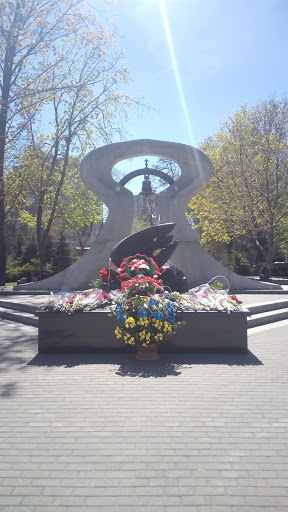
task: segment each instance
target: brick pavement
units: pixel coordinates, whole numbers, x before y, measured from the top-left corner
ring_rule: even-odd
[[[287,369],[288,353],[287,334],[288,321],[250,330],[249,339],[250,355],[164,355],[159,362],[136,362],[133,355],[59,355],[55,356],[37,355],[36,329],[2,320],[0,324],[0,394],[1,398],[0,421],[0,510],[4,512],[110,512],[180,512],[184,511],[207,512],[288,512],[288,506],[288,418]]]

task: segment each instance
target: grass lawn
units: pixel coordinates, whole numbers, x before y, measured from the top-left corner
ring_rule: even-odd
[[[17,284],[17,282],[9,282],[8,284],[7,282],[5,286],[16,286]]]

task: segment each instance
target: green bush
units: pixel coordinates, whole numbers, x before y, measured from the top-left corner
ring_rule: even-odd
[[[233,252],[230,256],[227,261],[223,262],[223,264],[231,270],[242,276],[249,276],[254,275],[255,270],[254,269],[251,263],[240,253]]]
[[[35,275],[38,276],[40,275],[40,263],[37,258],[33,258],[28,262],[24,265],[19,264],[19,260],[13,259],[10,255],[7,259],[6,278],[6,282],[14,282],[26,277],[26,275],[31,265],[35,268]],[[51,265],[48,264],[47,266],[51,271]]]
[[[6,275],[6,281],[8,282],[12,282],[22,279],[20,278],[25,278],[30,266],[28,262],[26,265],[20,266],[21,265],[15,266],[8,266],[7,264]]]
[[[273,263],[271,267],[271,275],[274,277],[288,277],[288,263],[283,263],[277,264]]]

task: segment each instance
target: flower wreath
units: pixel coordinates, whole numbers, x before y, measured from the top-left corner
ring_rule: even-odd
[[[137,253],[136,255],[124,258],[120,267],[120,280],[129,280],[133,277],[138,273],[142,273],[149,276],[153,278],[157,278],[161,275],[157,263],[151,257],[141,254]]]

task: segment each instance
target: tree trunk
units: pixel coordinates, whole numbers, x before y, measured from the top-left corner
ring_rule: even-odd
[[[42,272],[44,266],[46,266],[46,248],[48,239],[48,235],[44,232],[42,235],[42,216],[43,206],[44,196],[44,192],[41,192],[39,200],[39,203],[37,212],[36,231],[37,235],[38,255],[39,253],[40,267],[40,268]]]
[[[2,96],[0,112],[0,285],[5,285],[6,263],[6,255],[5,232],[5,221],[6,217],[5,212],[5,199],[4,176],[4,165],[5,147],[7,116],[7,100],[3,99],[3,93]]]
[[[13,71],[13,66],[15,55],[18,36],[17,28],[20,24],[22,19],[21,6],[20,2],[17,2],[12,23],[11,28],[7,35],[7,39],[5,51],[2,79],[2,92],[0,108],[0,285],[5,285],[6,263],[5,225],[5,221],[6,217],[5,212],[5,198],[4,175],[4,162],[5,156],[6,136],[7,120],[9,104],[9,100]]]
[[[0,113],[0,284],[1,286],[5,285],[6,265],[6,255],[5,232],[5,200],[4,177],[4,164],[5,142],[6,123],[7,115],[7,110],[6,113],[2,103]]]
[[[6,249],[4,232],[5,218],[5,212],[3,208],[4,200],[3,201],[1,197],[0,212],[0,285],[4,287],[6,280]],[[2,194],[2,192],[0,189],[0,194]]]
[[[230,239],[228,243],[227,244],[227,249],[228,259],[230,258],[232,254],[233,244],[233,239]]]
[[[6,131],[8,108],[8,101],[10,86],[10,84],[3,80],[2,97],[1,101],[0,114],[0,285],[5,285],[6,263],[6,255],[5,232],[5,221],[6,217],[5,212],[5,198],[4,175],[4,159],[5,155],[6,135]]]
[[[46,258],[47,237],[42,237],[41,244],[39,245],[38,243],[38,250],[40,263],[40,267],[41,271],[43,270],[44,266],[46,266],[47,263]]]
[[[71,141],[71,135],[69,134],[66,141],[66,146],[62,172],[56,191],[53,203],[49,217],[45,228],[44,230],[42,225],[43,219],[42,215],[43,211],[43,205],[45,197],[45,188],[42,189],[40,195],[39,199],[39,203],[37,213],[37,220],[36,224],[37,236],[38,249],[40,262],[41,271],[47,263],[47,259],[46,252],[48,240],[53,222],[55,217],[56,212],[60,195],[64,181],[68,164],[69,157],[69,153]],[[56,165],[59,145],[60,144],[56,143],[56,155],[52,162],[52,170],[54,170]]]

